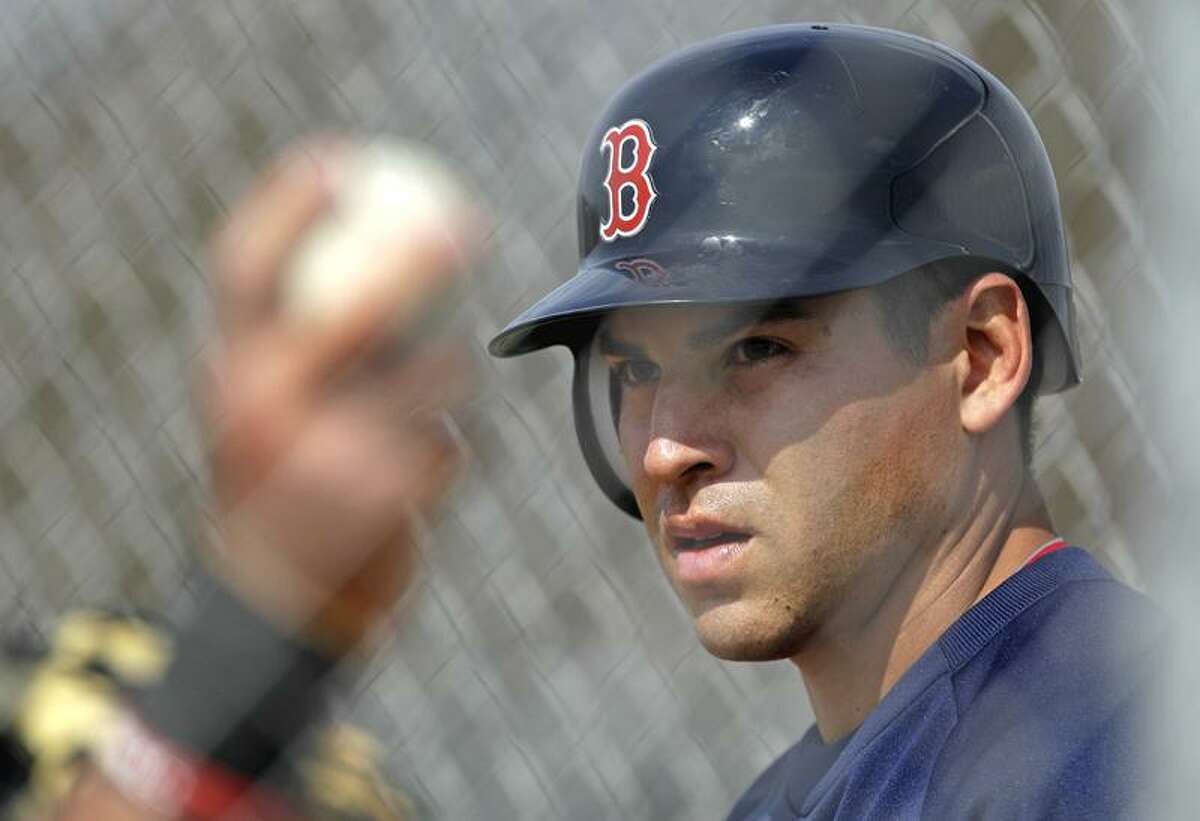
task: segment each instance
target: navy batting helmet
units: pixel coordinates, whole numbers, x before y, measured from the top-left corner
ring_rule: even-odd
[[[1055,181],[1044,146],[1027,114],[1011,92],[982,67],[947,47],[908,34],[860,26],[807,24],[770,27],[729,35],[683,50],[648,68],[616,93],[585,146],[578,197],[580,265],[575,276],[520,315],[488,347],[496,356],[511,356],[561,343],[575,353],[575,422],[587,464],[605,493],[624,511],[639,516],[615,440],[607,365],[590,348],[599,322],[610,309],[656,304],[758,302],[819,295],[876,284],[937,260],[967,257],[1021,281],[1033,324],[1037,392],[1057,392],[1079,382],[1068,258]]]

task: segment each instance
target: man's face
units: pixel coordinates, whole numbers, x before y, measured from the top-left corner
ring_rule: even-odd
[[[885,338],[876,305],[867,291],[856,291],[791,303],[765,315],[727,306],[664,306],[617,311],[601,331],[600,344],[622,389],[618,430],[623,455],[647,529],[668,578],[693,617],[702,643],[714,654],[728,659],[761,660],[795,656],[816,629],[852,630],[869,618],[904,565],[922,546],[939,537],[955,492],[964,436],[957,414],[957,388],[949,362],[912,363]]]

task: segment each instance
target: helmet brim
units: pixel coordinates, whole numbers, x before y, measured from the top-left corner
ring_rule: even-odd
[[[488,344],[489,353],[498,357],[511,357],[559,344],[574,348],[587,343],[598,318],[615,309],[656,305],[738,303],[808,297],[874,285],[927,263],[970,253],[962,247],[893,231],[884,235],[854,236],[845,230],[831,243],[770,242],[726,237],[711,237],[681,244],[700,251],[673,251],[632,258],[619,258],[587,266],[516,318]]]

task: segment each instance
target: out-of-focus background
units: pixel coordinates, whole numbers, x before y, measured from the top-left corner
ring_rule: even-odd
[[[733,665],[707,657],[663,580],[639,528],[597,494],[576,449],[570,418],[568,356],[559,350],[496,363],[481,352],[489,337],[536,296],[569,275],[575,263],[574,179],[581,147],[600,105],[629,75],[680,46],[720,33],[775,22],[815,20],[885,25],[938,39],[971,54],[1010,85],[1031,112],[1050,150],[1070,230],[1085,384],[1040,403],[1036,468],[1061,533],[1101,554],[1117,572],[1172,606],[1191,603],[1196,561],[1186,547],[1198,484],[1190,446],[1198,378],[1188,334],[1196,297],[1189,147],[1198,145],[1196,15],[1188,0],[734,0],[195,0],[5,0],[0,7],[0,629],[38,636],[71,606],[108,602],[170,612],[190,598],[187,555],[208,528],[204,457],[189,406],[189,368],[205,348],[210,319],[205,284],[204,239],[269,157],[292,138],[322,128],[382,131],[430,141],[456,161],[497,209],[498,220],[468,309],[485,380],[481,396],[459,419],[475,456],[475,471],[428,542],[426,574],[407,616],[341,708],[383,741],[389,771],[433,818],[719,818],[758,771],[799,736],[811,720],[799,676],[789,664]]]

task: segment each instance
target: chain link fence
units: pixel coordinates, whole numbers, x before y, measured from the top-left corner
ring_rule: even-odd
[[[1035,465],[1059,528],[1137,584],[1152,557],[1132,535],[1171,481],[1170,461],[1151,430],[1143,392],[1155,386],[1155,348],[1132,343],[1171,306],[1164,277],[1146,252],[1146,224],[1162,211],[1158,186],[1173,170],[1157,153],[1172,138],[1156,79],[1164,68],[1133,0],[745,0],[336,0],[6,0],[0,14],[0,626],[43,632],[70,606],[107,602],[168,612],[189,600],[188,553],[209,528],[204,457],[189,405],[189,370],[210,337],[204,239],[270,156],[294,137],[319,129],[380,131],[433,142],[474,179],[498,214],[469,310],[484,383],[480,396],[460,417],[475,469],[428,541],[427,571],[394,635],[341,706],[385,744],[390,771],[434,818],[699,818],[720,816],[750,780],[812,721],[794,667],[721,663],[703,653],[638,528],[596,493],[575,445],[569,410],[569,362],[563,351],[495,363],[481,350],[494,331],[575,267],[574,188],[579,151],[602,103],[631,73],[680,46],[730,30],[773,22],[827,20],[891,26],[944,41],[975,56],[1015,90],[1046,138],[1069,223],[1085,369],[1081,389],[1041,401]]]

